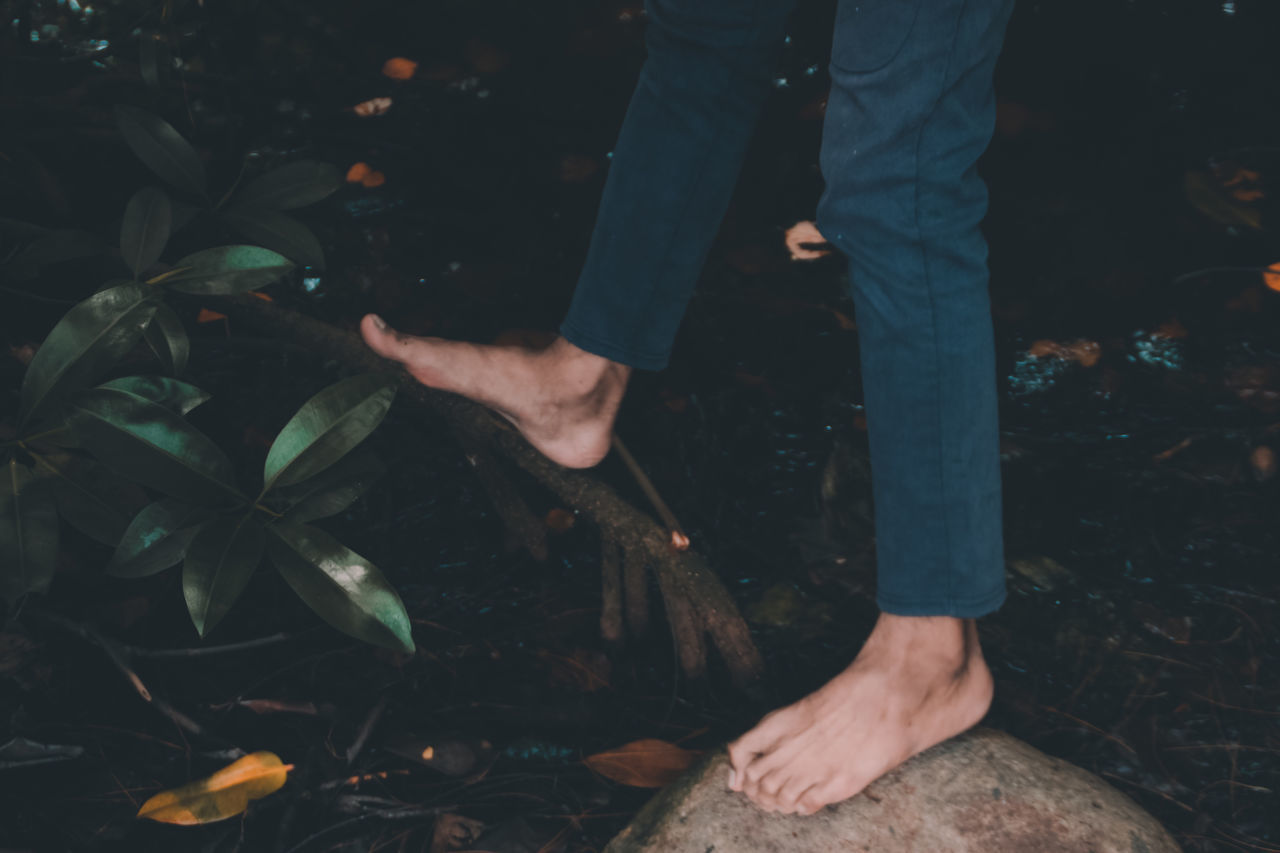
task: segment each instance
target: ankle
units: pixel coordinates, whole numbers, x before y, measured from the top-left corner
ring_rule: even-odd
[[[631,367],[582,349],[559,335],[541,354],[547,363],[547,368],[565,387],[573,389],[583,394],[594,394],[601,391],[618,390],[627,383]]]
[[[882,612],[866,643],[867,648],[876,648],[880,653],[905,664],[954,669],[963,669],[975,655],[981,657],[977,644],[976,632],[972,627],[975,620],[944,616],[906,616]]]

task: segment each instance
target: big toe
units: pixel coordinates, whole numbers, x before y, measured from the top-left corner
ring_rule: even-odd
[[[406,346],[401,336],[376,314],[366,314],[362,319],[360,325],[360,332],[367,345],[375,352],[385,358],[391,359],[402,362],[406,360]]]

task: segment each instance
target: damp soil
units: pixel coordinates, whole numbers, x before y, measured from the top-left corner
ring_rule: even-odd
[[[768,668],[761,696],[743,697],[715,664],[703,682],[683,679],[660,612],[646,634],[613,648],[601,641],[599,538],[585,521],[555,532],[544,562],[514,548],[456,444],[442,426],[399,404],[369,441],[389,472],[367,496],[324,528],[378,565],[396,585],[415,624],[416,656],[374,650],[318,623],[274,573],[262,570],[207,644],[229,644],[285,632],[288,639],[220,656],[139,659],[138,673],[209,733],[193,738],[147,705],[94,644],[19,614],[0,659],[0,735],[84,747],[78,759],[0,771],[0,846],[41,850],[430,850],[438,813],[463,815],[487,827],[477,850],[598,851],[652,794],[592,774],[581,758],[644,737],[709,749],[747,729],[764,711],[800,697],[848,664],[875,619],[872,507],[856,325],[843,258],[789,261],[783,232],[812,215],[822,184],[817,164],[833,2],[798,9],[744,173],[665,371],[635,375],[617,429],[749,619]],[[1255,269],[1279,261],[1273,197],[1280,156],[1280,61],[1272,43],[1280,10],[1263,2],[1020,2],[996,75],[1001,120],[980,168],[990,187],[989,243],[999,376],[1008,602],[979,625],[998,689],[987,723],[1100,775],[1156,815],[1188,851],[1280,850],[1280,581],[1274,451],[1280,438],[1280,296]],[[571,295],[644,44],[638,3],[211,2],[200,5],[103,4],[88,20],[55,3],[10,3],[3,40],[6,180],[0,215],[114,236],[128,195],[152,180],[111,130],[109,106],[126,101],[163,114],[206,154],[214,186],[303,156],[382,172],[381,186],[351,185],[297,215],[321,237],[326,262],[267,290],[277,302],[348,328],[371,309],[406,331],[485,341],[512,330],[554,331]],[[214,396],[192,419],[253,470],[271,437],[304,399],[333,381],[341,367],[268,335],[219,322],[194,324],[190,378]],[[67,530],[56,581],[38,606],[142,649],[197,648],[176,570],[133,583],[102,576],[107,551]],[[134,820],[146,796],[221,767],[236,750],[269,749],[297,766],[286,788],[237,819],[196,829]],[[1228,180],[1243,169],[1260,174],[1262,230],[1208,215],[1183,193],[1188,171]],[[65,307],[4,292],[0,324],[11,347],[38,342]],[[169,33],[182,63],[159,93],[144,86],[131,25]],[[42,283],[45,297],[82,297],[98,285],[73,265]],[[642,507],[645,499],[619,461],[609,457],[597,472]],[[562,509],[546,491],[512,473],[536,513]],[[382,68],[394,56],[418,62],[413,80],[391,81]],[[350,107],[379,96],[393,99],[385,114],[362,119]],[[453,764],[415,762],[425,748],[463,757]]]

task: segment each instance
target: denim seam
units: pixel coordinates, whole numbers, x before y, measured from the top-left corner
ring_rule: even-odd
[[[936,111],[946,93],[959,35],[960,21],[969,0],[964,0],[961,5],[947,58],[947,64],[942,73],[939,93],[929,111],[921,120],[914,152],[914,216],[917,237],[920,241],[923,275],[930,302],[935,348],[935,364],[942,365],[942,358],[938,346],[937,311],[934,299],[934,292],[927,261],[927,250],[920,221],[920,151],[926,126]],[[946,573],[947,601],[953,600],[954,558],[949,513],[945,506],[942,513],[946,547],[945,551],[951,564]],[[938,436],[944,435],[942,419],[941,380],[940,367],[934,377],[936,401]],[[939,481],[945,495],[946,474],[945,463],[940,452],[938,457],[939,465]]]

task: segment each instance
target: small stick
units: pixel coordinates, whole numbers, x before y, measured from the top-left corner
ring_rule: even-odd
[[[672,546],[679,551],[686,550],[690,544],[678,521],[661,497],[652,483],[626,448],[616,431],[612,436],[613,445],[642,490],[651,502],[660,518],[670,531]]]
[[[275,644],[290,639],[292,635],[284,633],[277,634],[236,643],[214,646],[194,648],[166,649],[151,649],[125,645],[123,649],[132,657],[158,659],[199,657],[237,652]]]
[[[383,695],[368,714],[357,735],[347,752],[346,759],[348,764],[352,763],[362,749],[373,729],[377,724],[386,708],[388,701],[388,694]]]
[[[618,544],[612,540],[602,536],[602,558],[601,562],[602,576],[602,607],[600,621],[602,637],[609,642],[619,642],[623,636],[622,605],[622,572]]]

